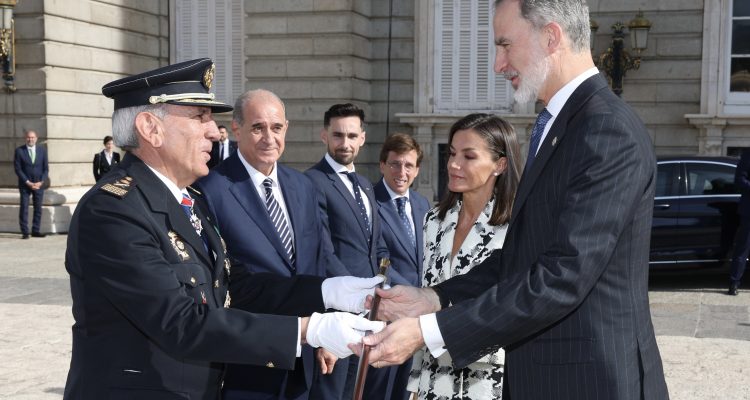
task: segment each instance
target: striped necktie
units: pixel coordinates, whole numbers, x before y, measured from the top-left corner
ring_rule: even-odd
[[[286,218],[273,194],[272,187],[274,181],[270,178],[266,178],[263,182],[266,197],[265,201],[268,212],[272,222],[277,232],[293,268],[295,263],[295,252],[292,233]]]

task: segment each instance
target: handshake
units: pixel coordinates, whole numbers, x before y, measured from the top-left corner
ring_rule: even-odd
[[[380,321],[370,321],[362,316],[365,309],[365,300],[367,296],[373,294],[374,288],[384,281],[382,275],[371,278],[341,277],[329,278],[323,281],[321,288],[324,304],[327,309],[335,309],[347,312],[319,313],[314,313],[303,323],[302,332],[302,338],[305,342],[313,347],[322,347],[329,351],[339,358],[344,358],[353,354],[348,345],[352,343],[361,343],[362,338],[368,331],[379,332],[385,327],[385,323]],[[361,315],[355,315],[350,313],[357,313]]]

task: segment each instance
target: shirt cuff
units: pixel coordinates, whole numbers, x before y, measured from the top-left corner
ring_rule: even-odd
[[[297,333],[296,352],[296,357],[301,357],[301,353],[302,349],[301,344],[301,326],[302,322],[300,317],[298,317]]]
[[[439,357],[446,352],[445,343],[438,325],[435,313],[419,316],[420,327],[425,344],[430,352],[435,358]]]

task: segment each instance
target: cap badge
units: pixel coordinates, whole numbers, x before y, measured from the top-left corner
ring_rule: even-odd
[[[205,70],[203,77],[203,84],[206,88],[206,89],[210,90],[211,88],[214,77],[215,71],[215,65],[211,63],[211,66]]]

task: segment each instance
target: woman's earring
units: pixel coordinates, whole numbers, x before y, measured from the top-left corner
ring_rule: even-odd
[[[494,172],[494,176],[498,176],[501,174],[498,172]]]

